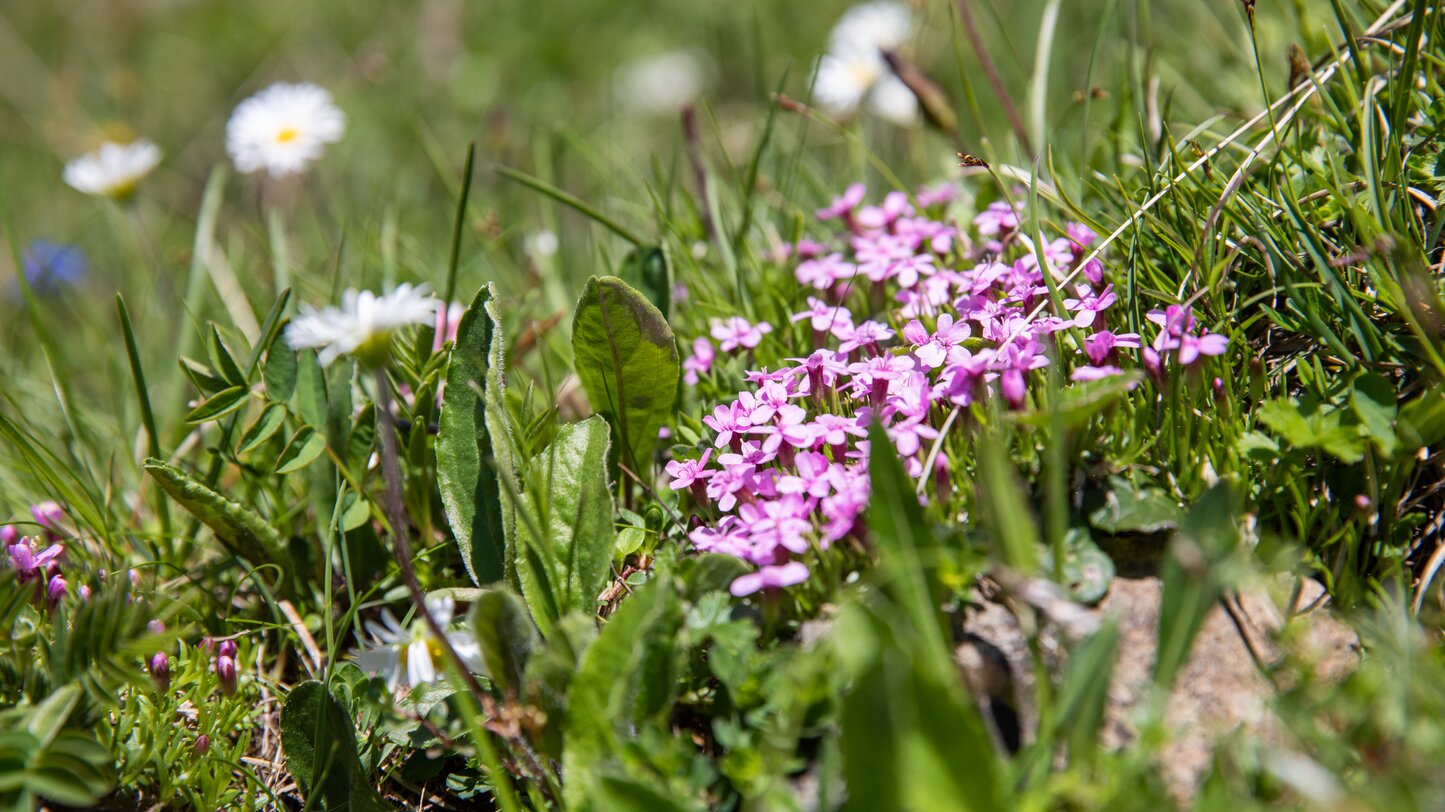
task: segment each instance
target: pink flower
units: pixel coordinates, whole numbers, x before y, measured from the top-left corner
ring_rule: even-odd
[[[815,212],[817,218],[822,221],[850,217],[853,211],[863,199],[866,193],[866,186],[861,183],[854,183],[847,188],[842,196],[838,197],[828,206]]]
[[[1205,333],[1198,336],[1187,334],[1180,337],[1179,358],[1180,362],[1186,366],[1192,365],[1202,356],[1218,356],[1227,351],[1228,339],[1223,335],[1211,333]]]
[[[1073,320],[1078,327],[1090,327],[1094,322],[1097,314],[1114,304],[1117,298],[1112,285],[1108,285],[1098,295],[1086,286],[1081,286],[1080,298],[1068,298],[1063,301],[1066,309],[1076,314]]]
[[[956,189],[951,183],[940,183],[935,185],[919,189],[916,195],[916,199],[921,207],[930,208],[951,202],[956,197]]]
[[[983,236],[1005,235],[1017,228],[1019,223],[1017,214],[1011,205],[1005,202],[996,202],[988,205],[986,209],[975,216],[973,222],[978,233]]]
[[[856,264],[844,260],[842,254],[834,253],[827,256],[808,260],[799,264],[795,271],[795,275],[800,283],[822,290],[830,289],[839,283],[853,278],[859,270]]]
[[[853,324],[853,317],[848,308],[841,306],[831,306],[817,297],[809,296],[807,300],[810,309],[793,315],[790,320],[795,323],[804,319],[808,319],[813,330],[820,332],[829,332],[839,326],[851,328]]]
[[[772,331],[772,326],[765,322],[753,324],[743,318],[734,316],[715,324],[710,331],[713,338],[718,339],[721,351],[730,352],[740,347],[751,349],[758,345],[764,335]]]
[[[872,355],[881,352],[880,344],[894,337],[894,331],[886,325],[872,320],[867,320],[845,331],[835,329],[835,334],[843,338],[842,342],[839,347],[839,352],[846,354],[861,348],[867,348]]]
[[[24,583],[38,577],[44,576],[49,568],[58,564],[65,551],[64,544],[53,544],[37,554],[32,540],[22,538],[18,544],[8,546],[11,565],[17,572],[17,582]]]
[[[806,581],[810,574],[808,568],[800,562],[793,561],[781,565],[761,567],[757,572],[741,575],[731,583],[730,592],[736,597],[742,597],[764,589],[784,588]]]
[[[1122,374],[1124,370],[1116,366],[1081,366],[1072,371],[1070,378],[1073,381],[1078,382],[1095,381]]]
[[[683,361],[684,381],[689,385],[697,385],[700,375],[708,373],[716,356],[712,343],[705,337],[699,337],[695,338],[692,347],[692,355]]]
[[[1085,352],[1094,365],[1103,365],[1113,354],[1116,347],[1138,348],[1141,346],[1138,334],[1116,334],[1111,331],[1103,330],[1089,336],[1085,342]]]
[[[911,321],[903,330],[903,336],[915,345],[914,353],[925,368],[934,369],[941,366],[960,350],[962,342],[970,337],[972,333],[968,323],[960,321],[956,322],[952,314],[944,313],[938,317],[934,333],[929,334],[918,320]]]

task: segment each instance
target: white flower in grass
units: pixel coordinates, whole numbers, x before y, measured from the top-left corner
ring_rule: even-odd
[[[445,653],[440,642],[432,634],[425,620],[418,616],[413,619],[409,628],[403,626],[387,608],[382,610],[381,623],[366,621],[365,626],[370,639],[354,654],[354,661],[364,672],[384,678],[388,687],[394,691],[398,686],[414,686],[435,681],[445,669]],[[483,667],[479,645],[471,633],[460,630],[447,630],[447,640],[473,673],[482,673]],[[448,597],[426,597],[427,610],[444,630],[450,622],[454,612],[454,601]]]
[[[341,139],[345,128],[345,116],[334,104],[329,91],[312,84],[276,83],[238,104],[227,125],[226,138],[227,149],[239,172],[250,173],[265,169],[273,178],[299,173],[321,156],[324,146]]]
[[[128,198],[142,179],[150,173],[161,161],[162,151],[150,140],[140,139],[128,144],[105,141],[96,151],[71,160],[64,168],[63,177],[65,183],[86,194],[121,199]]]
[[[340,308],[329,307],[318,310],[306,304],[286,328],[285,339],[292,349],[318,349],[318,360],[325,367],[341,355],[352,354],[367,367],[383,366],[389,357],[393,333],[399,328],[414,324],[432,324],[440,301],[428,294],[425,287],[403,284],[390,292],[379,296],[369,291],[346,290]]]
[[[830,33],[829,50],[820,60],[813,78],[813,96],[818,105],[834,116],[851,113],[865,103],[871,112],[900,125],[910,124],[917,119],[917,101],[912,92],[891,71],[881,52],[901,48],[913,31],[912,13],[907,6],[896,2],[875,2],[855,7],[846,13]]]

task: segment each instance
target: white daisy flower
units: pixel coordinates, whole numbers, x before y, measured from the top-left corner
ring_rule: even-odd
[[[632,109],[649,113],[672,114],[699,95],[708,80],[710,66],[703,56],[692,51],[678,50],[635,61],[619,69],[614,76],[614,90],[623,103]]]
[[[334,105],[330,92],[316,85],[304,83],[276,83],[238,104],[227,125],[226,138],[227,150],[239,171],[249,173],[264,169],[274,178],[301,172],[321,155],[325,145],[340,140],[345,130],[345,115]]]
[[[830,51],[835,53],[850,52],[873,52],[896,49],[902,46],[913,33],[913,18],[911,9],[903,3],[884,0],[855,6],[845,13],[833,29],[829,37]]]
[[[813,77],[813,97],[817,104],[832,115],[841,115],[853,112],[866,102],[871,112],[897,124],[906,125],[918,120],[917,101],[913,94],[891,71],[881,52],[900,48],[913,31],[912,13],[907,6],[896,2],[875,2],[855,7],[846,13],[829,35],[829,52],[821,58]]]
[[[422,286],[403,284],[390,292],[379,296],[369,291],[347,290],[343,295],[341,307],[318,309],[302,304],[300,313],[287,327],[284,338],[292,349],[317,349],[319,362],[325,367],[343,354],[354,354],[365,366],[380,367],[389,357],[392,335],[396,330],[407,325],[433,323],[440,303]]]
[[[445,656],[440,643],[431,633],[425,619],[414,617],[409,629],[404,627],[388,609],[383,609],[380,623],[368,620],[364,625],[371,639],[359,650],[353,652],[355,662],[364,672],[384,678],[389,689],[394,690],[400,686],[412,687],[437,680],[444,668],[442,660]],[[480,647],[472,633],[461,630],[447,630],[447,639],[468,668],[475,673],[484,673]],[[428,596],[426,600],[427,609],[441,627],[445,628],[451,621],[455,609],[453,599],[449,597]]]
[[[150,140],[140,139],[128,144],[105,141],[96,151],[77,158],[66,164],[63,173],[64,183],[86,194],[121,199],[128,198],[134,191],[139,182],[160,163],[163,152]]]

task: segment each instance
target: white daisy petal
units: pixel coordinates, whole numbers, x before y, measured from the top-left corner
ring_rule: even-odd
[[[425,286],[402,285],[380,297],[368,291],[349,290],[344,293],[341,307],[318,310],[307,305],[302,306],[298,315],[286,326],[285,339],[292,349],[317,349],[319,363],[326,366],[342,355],[351,354],[364,347],[376,349],[383,358],[390,345],[391,332],[409,324],[429,324],[434,323],[439,302],[426,291]]]
[[[86,194],[121,199],[128,197],[143,178],[161,162],[162,152],[153,142],[142,139],[124,145],[113,142],[105,142],[96,151],[70,161],[64,168],[63,179],[66,184]]]
[[[335,105],[329,92],[316,85],[304,83],[276,83],[239,104],[227,124],[226,138],[227,150],[239,171],[247,174],[265,169],[271,177],[278,177],[300,173],[321,156],[325,146],[341,139],[345,129],[345,116]]]
[[[437,676],[429,648],[429,642],[425,637],[411,643],[407,649],[406,663],[408,684],[412,686],[433,682]]]
[[[917,97],[898,77],[890,73],[875,85],[868,97],[867,106],[871,112],[895,124],[902,126],[909,125],[917,121],[919,115]]]

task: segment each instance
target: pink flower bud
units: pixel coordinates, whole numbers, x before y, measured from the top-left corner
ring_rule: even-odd
[[[89,601],[92,595],[92,590],[87,584],[81,584],[76,591],[82,601]]]
[[[0,544],[7,546],[17,544],[20,538],[20,534],[18,528],[14,525],[6,525],[0,526]]]
[[[166,628],[165,623],[158,619],[153,619],[147,623],[148,630],[154,634],[161,634],[165,632]]]
[[[228,639],[220,642],[218,650],[219,656],[235,659],[238,648],[234,640]]]
[[[68,592],[68,585],[63,576],[59,574],[55,574],[50,579],[47,588],[47,593],[52,607],[56,606],[60,601]]]
[[[168,656],[164,651],[155,653],[149,664],[149,673],[158,692],[164,692],[168,690],[170,683],[170,672]]]
[[[237,685],[237,671],[233,657],[223,655],[218,657],[216,664],[216,671],[222,692],[229,696],[235,693]]]
[[[65,513],[59,504],[53,501],[45,501],[31,506],[31,512],[36,522],[46,530],[47,537],[53,541],[59,538],[60,523],[65,519]]]
[[[204,755],[210,749],[210,741],[209,736],[204,733],[198,736],[192,748],[192,753],[197,756]]]

